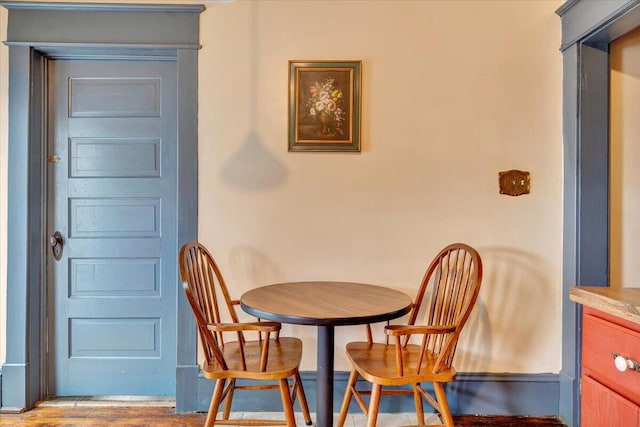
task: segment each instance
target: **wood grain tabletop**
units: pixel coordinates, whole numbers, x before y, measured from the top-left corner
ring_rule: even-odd
[[[324,281],[308,281],[273,284],[247,291],[240,299],[243,310],[263,319],[287,323],[311,325],[352,325],[382,321],[399,317],[411,310],[412,299],[402,292],[382,286],[350,282]]]

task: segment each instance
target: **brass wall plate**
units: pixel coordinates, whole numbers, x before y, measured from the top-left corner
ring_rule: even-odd
[[[499,184],[500,194],[504,194],[514,196],[518,196],[530,193],[530,176],[529,172],[517,170],[510,170],[508,171],[499,172]]]

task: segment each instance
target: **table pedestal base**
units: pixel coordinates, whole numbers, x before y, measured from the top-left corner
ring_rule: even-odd
[[[317,327],[317,341],[318,345],[317,354],[317,368],[316,423],[316,427],[332,427],[333,423],[333,392],[334,370],[334,326],[326,325],[322,325]]]

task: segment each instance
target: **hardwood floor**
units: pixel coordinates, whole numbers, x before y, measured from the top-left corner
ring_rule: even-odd
[[[0,414],[0,426],[23,427],[95,427],[99,426],[116,427],[181,427],[202,426],[206,415],[199,413],[176,414],[174,408],[166,405],[147,406],[143,403],[134,406],[48,405],[41,405],[25,413],[19,414]],[[553,418],[515,417],[494,417],[460,416],[455,418],[456,426],[465,427],[524,427],[529,426],[560,427],[565,425],[558,420]],[[361,426],[364,417],[360,415],[354,415],[353,420],[344,426]],[[381,427],[392,425],[382,417],[377,424]],[[299,426],[305,425],[301,420]]]
[[[0,414],[0,426],[23,427],[95,427],[99,426],[120,427],[167,427],[171,426],[202,427],[204,420],[204,414],[175,414],[174,409],[165,407],[151,407],[147,408],[139,407],[46,407],[42,408],[35,408],[25,413],[17,415],[11,414]]]

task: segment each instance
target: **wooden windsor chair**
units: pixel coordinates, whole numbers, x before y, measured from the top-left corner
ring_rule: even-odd
[[[424,426],[423,398],[435,408],[445,426],[450,427],[454,426],[443,384],[454,380],[456,372],[452,363],[460,334],[477,300],[482,277],[482,261],[476,250],[466,244],[456,243],[443,248],[436,256],[427,269],[416,297],[406,325],[389,325],[385,327],[386,343],[373,343],[370,325],[367,325],[367,342],[352,342],[347,344],[346,352],[352,366],[337,426],[343,427],[352,397],[367,416],[367,427],[375,427],[381,395],[390,394],[413,394],[418,425]],[[356,382],[360,376],[371,383],[371,390],[356,390]],[[424,382],[432,382],[435,398],[420,385]],[[424,312],[424,324],[416,324],[416,318]],[[420,344],[409,343],[412,336],[420,338]],[[370,395],[368,408],[362,395]],[[396,388],[411,384],[411,390]],[[395,388],[382,390],[384,386]],[[393,342],[389,345],[389,336]]]
[[[240,301],[231,299],[223,277],[213,257],[203,245],[197,242],[189,242],[181,248],[179,259],[180,274],[185,294],[194,314],[204,355],[202,369],[204,377],[216,381],[205,425],[279,425],[296,426],[293,405],[297,396],[306,425],[312,424],[299,370],[302,353],[302,341],[297,338],[279,336],[281,325],[276,322],[239,322],[235,309]],[[235,419],[229,420],[234,392],[238,390],[251,390],[258,391],[279,389],[286,420]],[[259,384],[238,385],[238,379],[259,380]],[[218,421],[218,407],[225,400],[222,418]],[[245,335],[250,332],[257,334],[257,339],[249,340]],[[224,321],[223,309],[230,321]],[[233,341],[226,339],[230,334],[234,337]]]

